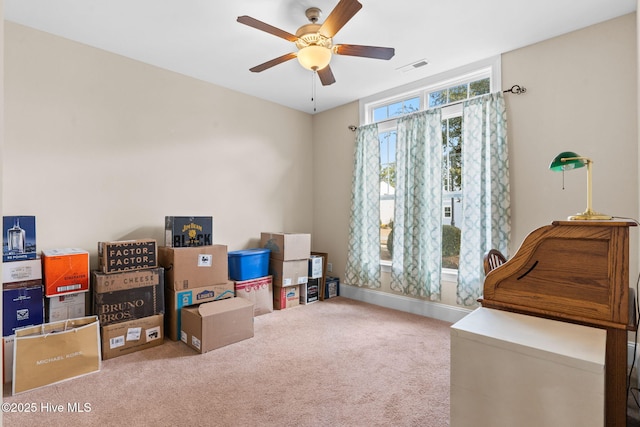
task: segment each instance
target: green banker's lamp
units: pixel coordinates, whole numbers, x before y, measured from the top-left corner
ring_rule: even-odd
[[[592,173],[591,175],[592,160],[588,158],[579,156],[579,155],[573,152],[562,152],[554,158],[549,167],[553,171],[563,171],[580,168],[586,165],[587,167],[587,208],[584,212],[568,217],[569,220],[612,220],[611,216],[594,212],[592,208]]]

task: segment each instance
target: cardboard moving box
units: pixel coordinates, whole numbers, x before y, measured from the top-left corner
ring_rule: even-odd
[[[164,268],[154,268],[153,269],[137,270],[108,274],[97,271],[92,271],[93,297],[93,312],[99,317],[101,326],[109,324],[137,319],[164,313],[165,309],[164,282]]]
[[[281,287],[274,287],[273,293],[274,299],[274,309],[281,310],[294,307],[300,305],[300,287],[305,285],[295,285],[297,286]]]
[[[128,240],[109,242],[98,242],[98,251],[100,270],[105,273],[109,273],[136,270],[148,268],[154,268],[158,266],[157,257],[157,244],[155,239],[140,239],[136,240]]]
[[[201,304],[197,307],[190,307],[182,309],[182,319],[181,340],[199,353],[203,353],[234,343],[250,338],[254,336],[253,321],[253,303],[243,298],[231,298],[224,300]]]
[[[67,293],[72,293],[88,291],[90,279],[89,272],[89,253],[83,249],[77,248],[61,248],[61,249],[42,250],[42,270],[43,280],[45,287],[45,295],[50,296],[61,295]]]
[[[157,346],[163,343],[164,339],[164,314],[159,314],[151,316],[104,326],[101,326],[102,358],[104,360],[141,350]]]
[[[271,250],[270,258],[286,261],[295,260],[308,259],[310,255],[311,243],[311,238],[310,234],[273,232],[261,232],[261,246]]]
[[[165,282],[166,287],[175,290],[182,290],[198,288],[227,282],[229,278],[228,268],[227,245],[212,245],[207,246],[175,248],[163,246],[159,248],[159,264],[166,269]]]
[[[285,261],[275,259],[271,259],[269,265],[270,273],[273,277],[273,285],[279,287],[285,287],[304,284],[308,282],[308,259]]]
[[[235,289],[236,297],[244,298],[250,301],[254,304],[254,316],[257,316],[273,312],[273,301],[272,278],[270,275],[265,277],[244,281],[235,281]]]
[[[175,341],[179,340],[179,332],[181,329],[181,308],[196,305],[206,302],[230,298],[235,297],[234,284],[231,280],[221,284],[205,286],[200,288],[177,291],[165,288],[166,304],[165,320],[166,328],[165,336]]]

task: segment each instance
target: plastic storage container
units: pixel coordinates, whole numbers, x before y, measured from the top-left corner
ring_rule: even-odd
[[[228,259],[229,279],[237,281],[243,281],[263,277],[268,275],[270,253],[270,249],[258,248],[251,248],[251,249],[232,251],[228,252]]]

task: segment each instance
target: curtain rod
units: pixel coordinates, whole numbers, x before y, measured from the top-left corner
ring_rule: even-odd
[[[503,91],[503,93],[512,93],[517,95],[522,94],[526,92],[526,88],[522,86],[516,84],[509,89]],[[390,121],[397,120],[397,116],[393,118],[390,118],[376,122],[376,123],[380,124],[381,123],[385,123]],[[446,107],[448,107],[460,104],[467,100],[463,100],[452,103],[447,104]],[[348,125],[348,129],[352,131],[356,131],[358,127],[354,125]]]

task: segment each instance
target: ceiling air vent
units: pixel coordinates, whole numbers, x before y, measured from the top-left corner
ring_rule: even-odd
[[[403,72],[406,72],[411,71],[424,66],[428,65],[428,61],[426,59],[422,59],[409,64],[408,64],[397,69]]]

